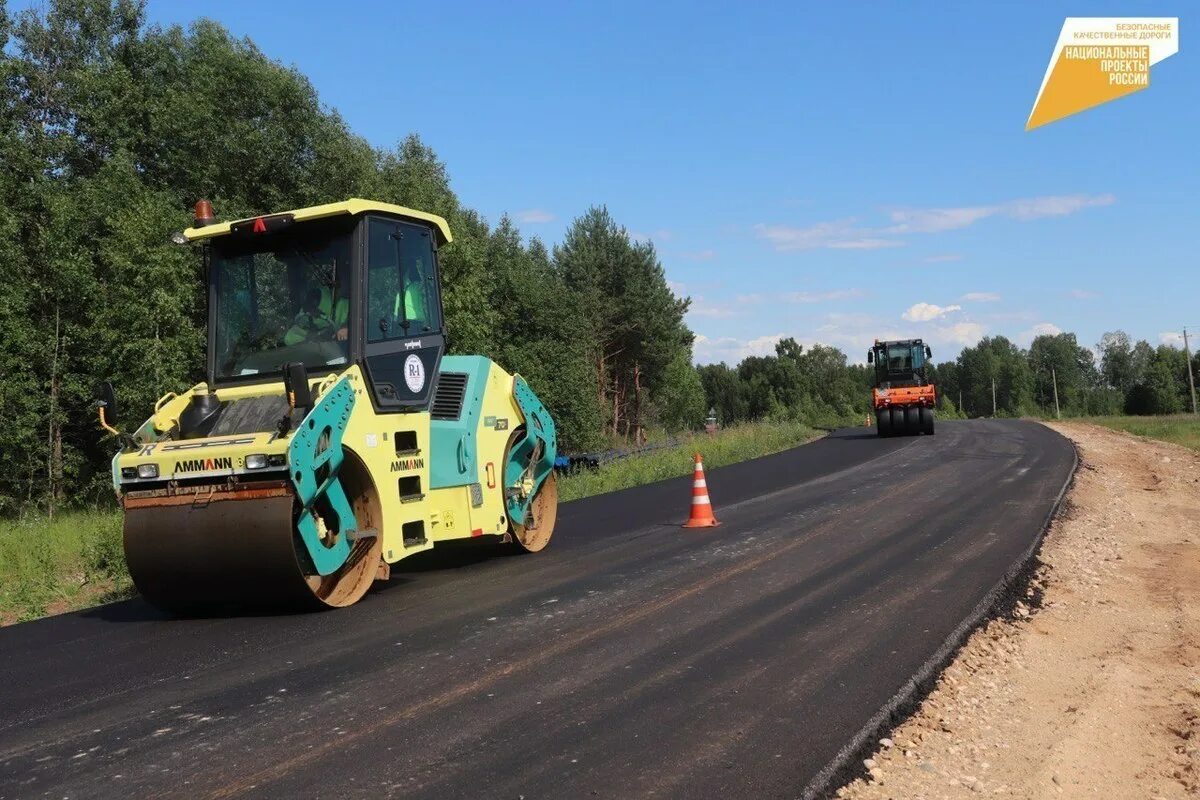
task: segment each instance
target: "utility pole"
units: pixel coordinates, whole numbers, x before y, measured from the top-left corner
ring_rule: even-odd
[[[1189,387],[1191,395],[1192,411],[1195,416],[1197,413],[1197,401],[1195,383],[1192,367],[1186,327],[1183,330],[1185,358],[1187,362],[1189,383]]]
[[[994,376],[992,378],[992,389],[993,411],[993,419],[997,416],[996,388],[996,384]]]
[[[1052,367],[1052,375],[1053,391],[1056,413],[1056,419],[1061,419],[1061,413],[1060,411],[1056,377],[1056,371],[1054,367]]]

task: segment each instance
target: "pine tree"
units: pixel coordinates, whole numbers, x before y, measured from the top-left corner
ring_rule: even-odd
[[[605,207],[594,207],[573,222],[562,244],[554,249],[554,267],[569,289],[577,294],[581,302],[579,333],[590,343],[592,364],[598,387],[597,397],[604,410],[608,433],[626,440],[640,441],[649,408],[668,383],[667,367],[684,351],[689,357],[693,335],[682,321],[689,302],[673,296],[652,243],[632,243],[626,230],[615,222]]]

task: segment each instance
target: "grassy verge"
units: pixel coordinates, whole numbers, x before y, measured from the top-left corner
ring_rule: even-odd
[[[120,512],[114,509],[62,513],[53,520],[35,518],[0,522],[0,625],[91,606],[130,595],[132,591],[122,552]],[[691,455],[698,450],[704,455],[706,467],[711,468],[783,450],[816,437],[818,432],[802,424],[786,422],[763,422],[732,427],[712,435],[698,434],[673,447],[613,462],[595,472],[564,477],[560,483],[560,500],[576,499],[691,473]]]
[[[1179,444],[1200,452],[1200,418],[1190,414],[1159,416],[1088,417],[1086,421],[1113,429],[1125,431],[1137,435]]]
[[[730,427],[712,435],[702,434],[694,435],[677,446],[623,459],[606,465],[594,472],[583,472],[559,479],[559,496],[562,501],[577,499],[689,474],[693,470],[692,454],[700,452],[708,469],[784,450],[818,436],[819,432],[803,424],[794,422],[759,422]]]
[[[125,568],[121,539],[121,517],[115,509],[63,513],[51,520],[35,518],[0,523],[0,625],[84,607],[128,595],[132,589]]]

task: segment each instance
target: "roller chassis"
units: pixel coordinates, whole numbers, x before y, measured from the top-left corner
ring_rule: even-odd
[[[122,449],[112,460],[113,484],[124,509],[126,558],[134,583],[147,600],[169,612],[183,614],[336,607],[357,603],[376,578],[387,578],[390,564],[454,538],[508,542],[525,553],[543,549],[553,533],[558,497],[552,469],[557,452],[556,428],[550,414],[525,381],[482,356],[446,356],[442,332],[404,333],[381,345],[365,339],[363,327],[351,334],[350,357],[345,366],[324,369],[297,392],[282,380],[289,368],[257,378],[213,380],[213,311],[210,303],[210,379],[180,394],[168,393],[155,404],[155,413],[131,435],[119,433]],[[424,223],[437,242],[449,242],[449,230],[439,218],[386,204],[355,200],[275,216],[283,227],[340,213]],[[192,240],[237,233],[240,222],[186,230]],[[200,408],[216,410],[203,429],[189,428],[188,412]],[[366,267],[364,254],[351,267],[358,276]]]
[[[872,390],[871,402],[875,417],[879,437],[933,435],[935,431],[935,408],[937,404],[937,389],[927,378],[926,361],[931,355],[930,349],[919,339],[886,341],[876,340],[873,348],[868,353],[868,362],[875,365],[876,386]]]

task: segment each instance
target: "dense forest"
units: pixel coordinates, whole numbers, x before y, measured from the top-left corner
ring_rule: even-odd
[[[683,321],[690,301],[672,294],[653,244],[636,242],[602,205],[582,210],[559,244],[524,237],[508,217],[491,224],[455,196],[445,164],[414,134],[388,149],[373,147],[323,104],[307,79],[207,19],[186,29],[148,26],[138,0],[56,0],[40,11],[9,15],[0,0],[0,345],[0,512],[36,511],[105,498],[113,443],[100,435],[92,409],[96,383],[111,379],[129,424],[137,424],[163,392],[183,390],[203,377],[205,309],[198,255],[171,243],[171,234],[188,226],[192,204],[203,196],[227,219],[361,196],[431,211],[448,219],[456,240],[441,252],[447,324],[452,351],[487,355],[525,376],[557,417],[565,449],[584,450],[614,441],[637,443],[650,431],[698,428],[712,406],[723,424],[780,416],[816,423],[844,421],[866,412],[870,372],[836,349],[781,340],[774,356],[747,358],[737,365],[692,366],[693,334]],[[986,339],[933,371],[943,388],[946,414],[992,415],[992,380],[996,381],[996,414],[1044,413],[1053,409],[1052,368],[1064,414],[1181,411],[1187,395],[1184,355],[1114,333],[1099,344],[1099,360],[1071,334],[1038,337],[1026,351],[1001,337]]]
[[[1107,332],[1093,348],[1081,345],[1073,332],[1038,335],[1026,350],[1003,336],[986,337],[973,346],[964,348],[956,360],[931,365],[927,373],[939,390],[939,414],[944,417],[1021,416],[1072,416],[1129,414],[1170,414],[1191,410],[1188,364],[1183,350],[1164,344],[1154,347],[1142,340],[1134,344],[1124,331]],[[850,365],[842,351],[818,345],[806,351],[793,340],[785,338],[776,345],[775,356],[748,357],[735,367],[719,364],[697,367],[706,395],[723,421],[743,421],[767,417],[798,416],[811,422],[837,422],[866,415],[874,372],[864,363]],[[1192,371],[1200,376],[1200,355],[1192,354]]]

